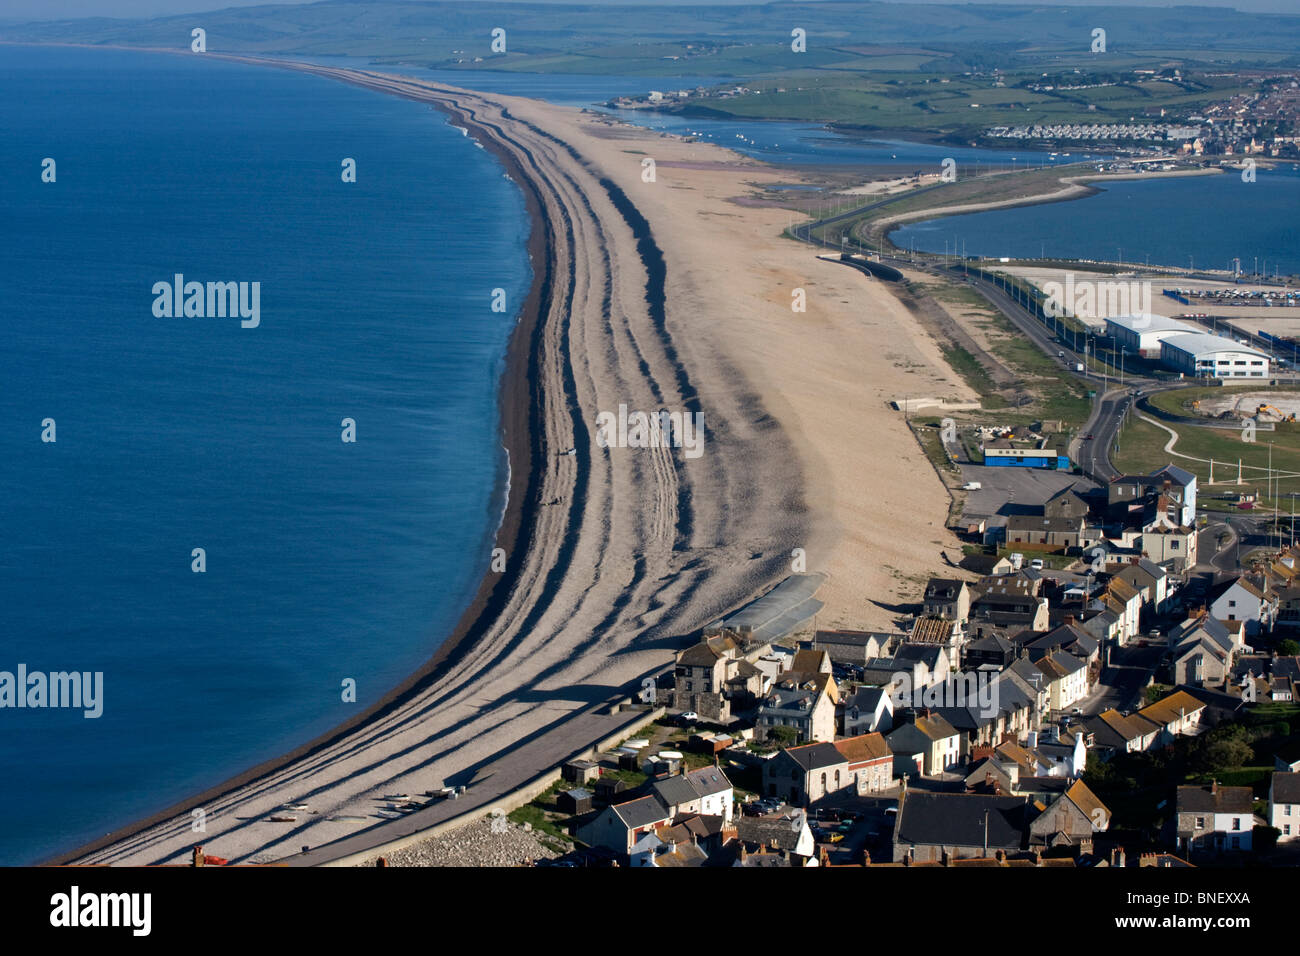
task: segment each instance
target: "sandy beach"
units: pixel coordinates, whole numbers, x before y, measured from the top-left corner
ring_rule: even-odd
[[[693,633],[789,574],[794,549],[804,549],[808,570],[830,572],[818,626],[888,628],[898,600],[915,600],[925,577],[942,566],[940,549],[959,555],[957,541],[943,527],[949,497],[889,399],[909,395],[976,397],[943,363],[938,346],[886,287],[855,270],[816,258],[816,249],[781,238],[788,212],[739,204],[756,182],[790,182],[790,176],[723,149],[608,122],[593,114],[519,98],[482,94],[381,74],[295,64],[290,67],[425,102],[451,114],[499,156],[530,199],[538,229],[531,247],[538,284],[514,341],[503,396],[504,429],[516,476],[507,523],[508,570],[499,580],[489,576],[454,641],[374,712],[297,751],[69,857],[81,863],[142,864],[183,862],[194,842],[234,862],[274,861],[384,823],[375,811],[386,793],[420,793],[445,782],[468,783],[471,798],[499,760],[535,748],[539,768],[557,739],[585,747],[581,717],[665,666]],[[706,429],[702,455],[691,459],[679,448],[602,448],[595,439],[598,414],[629,410],[700,412]],[[267,822],[276,809],[296,801],[313,808],[290,825]],[[192,833],[189,807],[205,808],[206,833]],[[790,308],[796,288],[806,295],[806,312]],[[654,181],[643,176],[645,159],[654,159]]]

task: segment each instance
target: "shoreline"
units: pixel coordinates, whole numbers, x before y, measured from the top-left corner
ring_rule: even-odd
[[[592,158],[576,112],[533,101],[363,71],[213,53],[212,57],[258,66],[279,66],[426,103],[444,113],[500,158],[536,217],[530,239],[535,281],[511,340],[502,414],[514,478],[498,543],[511,538],[506,576],[485,579],[457,629],[422,668],[366,712],[297,748],[47,862],[130,865],[184,862],[194,841],[187,810],[202,805],[207,813],[203,843],[237,863],[323,864],[493,806],[496,801],[609,736],[629,719],[619,708],[643,677],[662,672],[684,639],[785,576],[791,544],[809,541],[803,459],[783,452],[791,442],[737,368],[721,379],[671,318],[663,252],[638,200],[633,204],[620,177]],[[704,367],[725,391],[710,397],[709,440],[732,433],[699,468],[665,447],[633,455],[595,450],[591,430],[596,410],[627,400],[656,407],[695,407],[699,394],[694,378]],[[374,806],[385,794],[445,786],[469,786],[464,795],[397,817]],[[268,818],[289,803],[310,803],[313,812],[284,828]],[[581,154],[567,139],[586,142]]]
[[[498,387],[498,428],[505,459],[505,506],[492,532],[494,546],[506,551],[506,572],[485,571],[476,590],[451,631],[425,663],[364,711],[293,749],[262,762],[215,785],[77,847],[39,860],[33,865],[64,865],[148,830],[287,767],[346,738],[349,734],[395,711],[458,664],[503,608],[521,564],[512,559],[528,547],[534,530],[539,460],[539,431],[533,428],[537,403],[531,399],[538,388],[535,339],[552,282],[550,264],[554,229],[539,200],[536,187],[513,155],[485,133],[464,108],[439,103],[436,107],[452,123],[460,123],[502,167],[524,198],[530,233],[525,248],[534,275],[507,344]],[[299,70],[292,62],[211,53],[224,60]],[[181,53],[185,51],[124,47],[129,51]]]

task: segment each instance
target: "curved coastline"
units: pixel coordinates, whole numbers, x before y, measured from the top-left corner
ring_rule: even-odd
[[[529,244],[535,278],[511,341],[500,389],[502,427],[514,477],[497,543],[508,551],[506,575],[487,575],[457,628],[426,665],[370,709],[307,744],[48,862],[128,864],[182,862],[194,841],[187,810],[204,805],[210,827],[204,840],[235,862],[284,860],[308,866],[481,807],[607,735],[618,724],[608,708],[643,676],[660,670],[681,638],[767,586],[785,570],[790,543],[808,540],[799,463],[741,374],[728,377],[736,395],[710,404],[709,438],[732,431],[732,443],[695,469],[663,447],[641,456],[592,451],[588,412],[623,401],[691,408],[698,394],[666,320],[663,258],[649,224],[621,191],[570,145],[501,104],[528,102],[375,73],[210,53],[224,59],[304,71],[427,103],[451,116],[500,160],[524,194],[532,225]],[[472,783],[467,796],[407,816],[355,828],[337,825],[389,788],[414,790],[428,785],[427,770],[450,772],[446,783]],[[267,814],[290,796],[336,815],[264,830]],[[760,461],[778,460],[780,481],[762,483]],[[760,552],[737,542],[745,533],[766,543]],[[745,512],[740,502],[754,503],[763,519]],[[297,855],[305,838],[320,850]]]
[[[460,107],[439,103],[436,107],[484,146],[523,193],[530,226],[526,249],[534,275],[508,343],[498,391],[500,432],[505,459],[504,506],[495,529],[495,546],[506,552],[505,572],[487,570],[451,632],[421,667],[362,712],[290,751],[260,763],[213,786],[85,844],[41,860],[37,865],[65,865],[189,812],[336,744],[358,729],[392,713],[455,667],[504,607],[521,565],[513,557],[529,546],[534,525],[540,440],[535,427],[538,327],[551,292],[551,248],[553,228],[533,182],[514,155],[490,137]],[[292,62],[213,54],[217,58],[295,68]],[[174,50],[147,50],[151,52],[179,53]]]

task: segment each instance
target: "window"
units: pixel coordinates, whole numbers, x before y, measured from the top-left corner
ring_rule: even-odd
[[[1233,836],[1231,839],[1231,845],[1233,849],[1240,849],[1240,838],[1237,836]]]
[[[1195,822],[1195,829],[1205,829],[1205,817],[1196,817]]]
[[[1176,540],[1171,540],[1170,545],[1170,550],[1178,550],[1180,542]]]
[[[1287,836],[1291,836],[1291,828],[1290,824],[1284,824],[1282,830],[1283,828],[1283,835]]]
[[[1239,817],[1234,817],[1233,820],[1232,829],[1235,831],[1239,831],[1241,828],[1241,821]]]
[[[1230,607],[1235,607],[1236,605],[1236,601],[1231,599],[1228,603],[1229,608]]]
[[[1292,805],[1290,804],[1284,804],[1284,815],[1289,816],[1291,815]]]

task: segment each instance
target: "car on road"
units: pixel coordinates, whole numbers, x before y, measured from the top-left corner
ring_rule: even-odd
[[[1084,435],[1081,440],[1086,441],[1092,440],[1096,437],[1093,433],[1089,433]]]

